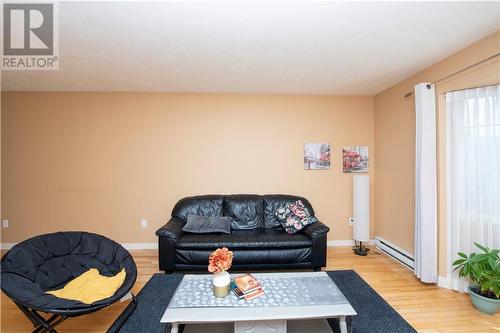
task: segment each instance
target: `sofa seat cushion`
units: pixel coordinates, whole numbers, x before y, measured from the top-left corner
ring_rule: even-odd
[[[176,249],[199,250],[212,250],[221,247],[226,247],[231,250],[242,249],[273,249],[306,248],[312,246],[312,241],[306,234],[302,233],[291,235],[287,234],[284,230],[268,229],[260,229],[256,230],[233,230],[231,234],[191,234],[187,233],[183,235],[175,245]]]
[[[269,249],[265,251],[253,249],[239,249],[233,250],[233,258],[232,267],[236,269],[239,267],[245,267],[261,265],[278,265],[271,268],[275,268],[285,264],[292,265],[299,263],[310,263],[312,260],[312,247],[307,248],[279,249]],[[212,250],[186,250],[178,249],[175,253],[175,265],[196,265],[206,270],[208,266],[208,258]]]

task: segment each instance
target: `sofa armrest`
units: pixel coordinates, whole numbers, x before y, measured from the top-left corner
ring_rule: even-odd
[[[317,222],[307,226],[304,230],[304,233],[310,237],[310,239],[314,241],[317,238],[321,235],[325,235],[331,230],[326,225],[319,221],[317,221]]]
[[[304,230],[305,234],[312,240],[312,265],[315,270],[318,270],[322,267],[326,267],[327,253],[327,234],[330,229],[324,224],[319,221],[308,226]]]
[[[177,217],[172,217],[167,223],[156,231],[156,236],[161,237],[167,237],[174,245],[183,234],[184,232],[182,229],[186,222],[181,219]]]

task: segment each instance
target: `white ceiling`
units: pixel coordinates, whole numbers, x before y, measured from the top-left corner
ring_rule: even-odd
[[[321,94],[350,94],[373,95],[500,29],[500,1],[487,2],[220,2],[185,3],[173,2],[60,2],[60,69],[56,71],[3,71],[2,89],[14,91],[141,91]]]

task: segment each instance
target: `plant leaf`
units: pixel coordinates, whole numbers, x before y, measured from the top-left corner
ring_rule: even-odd
[[[496,265],[496,262],[494,258],[490,257],[488,258],[488,262],[491,268],[494,269]]]
[[[463,269],[460,273],[461,273],[463,277],[468,276],[468,275],[470,271],[470,263],[466,262],[468,263],[465,263]]]
[[[454,261],[452,265],[452,266],[459,265],[467,261],[466,259],[459,259],[455,261]]]
[[[484,259],[484,254],[480,254],[476,255],[470,258],[470,261],[473,262],[478,262]]]
[[[483,252],[488,253],[491,251],[486,247],[483,247],[483,246],[475,242],[474,241],[475,246],[482,250]]]
[[[492,282],[490,281],[489,281],[485,282],[485,283],[481,285],[481,291],[485,292],[490,290],[491,286],[492,288]]]

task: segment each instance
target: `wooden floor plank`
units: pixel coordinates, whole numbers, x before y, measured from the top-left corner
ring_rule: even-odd
[[[421,283],[415,278],[412,272],[383,254],[371,254],[366,257],[360,257],[353,254],[350,248],[328,248],[327,270],[353,269],[366,281],[420,333],[500,333],[500,314],[492,315],[482,314],[473,308],[467,295]],[[79,332],[92,333],[104,332],[127,305],[128,301],[115,304],[96,313],[68,320],[59,326],[59,333],[72,332]],[[0,325],[2,333],[20,333],[30,332],[32,327],[29,321],[23,316],[19,310],[3,293],[0,299],[1,303]],[[158,259],[156,250],[131,251],[138,268],[138,278],[133,290],[136,294],[140,290],[153,274],[158,272]]]

